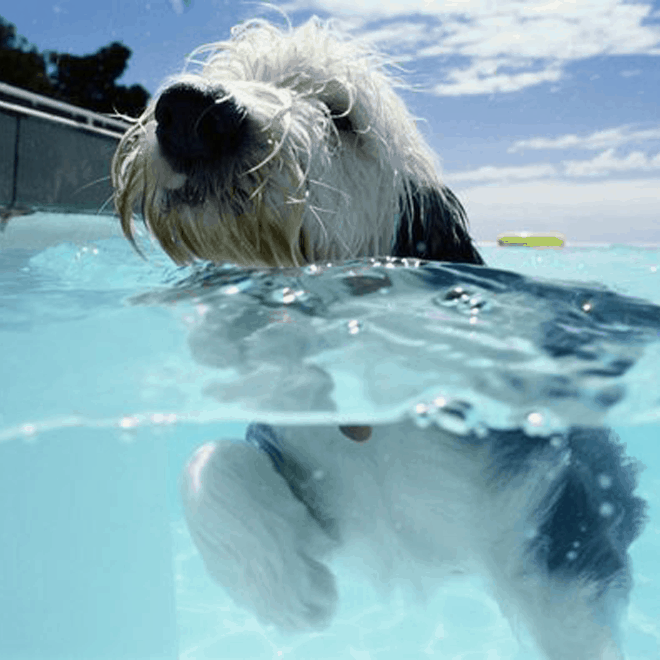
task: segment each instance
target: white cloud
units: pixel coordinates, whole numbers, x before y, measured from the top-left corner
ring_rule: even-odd
[[[559,67],[552,64],[541,70],[516,73],[500,73],[500,64],[494,60],[479,60],[469,67],[464,69],[455,69],[449,72],[446,82],[434,86],[431,91],[440,96],[453,96],[469,94],[477,94],[501,92],[512,92],[544,82],[554,82],[559,80],[562,74]]]
[[[617,172],[643,171],[660,170],[660,152],[652,157],[640,151],[634,151],[623,157],[615,156],[615,151],[612,147],[589,160],[571,160],[562,162],[564,173],[568,176],[600,176]],[[660,198],[660,188],[658,194]]]
[[[484,166],[470,171],[453,173],[448,177],[451,182],[462,182],[466,181],[473,182],[515,181],[535,179],[556,176],[557,172],[555,166],[548,164],[537,164],[528,166],[510,167]]]
[[[411,58],[447,56],[457,56],[468,61],[445,73],[445,80],[433,89],[437,95],[487,94],[499,91],[508,92],[559,79],[566,62],[601,55],[647,54],[660,56],[660,27],[643,21],[652,13],[652,4],[643,1],[633,3],[622,0],[363,0],[358,4],[351,0],[293,0],[284,6],[287,11],[306,10],[323,11],[347,20],[354,28],[361,28],[368,34],[370,20],[390,21],[384,33],[382,23],[379,29],[386,42],[409,49]],[[410,24],[418,27],[411,33]]]
[[[617,0],[577,0],[572,3],[563,3],[551,12],[538,12],[534,2],[519,3],[514,1],[491,3],[493,9],[487,10],[488,2],[465,15],[444,17],[437,33],[446,35],[435,48],[426,50],[428,54],[458,54],[494,58],[509,55],[517,58],[532,58],[570,60],[585,58],[605,53],[612,54],[644,53],[657,47],[659,38],[658,31],[640,24],[649,12],[649,5],[637,4],[624,4]]]
[[[530,149],[534,150],[545,149],[583,149],[596,150],[620,146],[631,143],[641,143],[651,140],[660,140],[660,127],[640,130],[632,130],[627,125],[604,130],[596,131],[588,135],[580,136],[573,134],[568,134],[553,138],[538,137],[515,142],[508,150],[511,153]]]
[[[590,177],[626,173],[636,173],[660,170],[660,153],[649,155],[641,151],[633,151],[624,156],[618,156],[612,148],[602,152],[590,159],[580,160],[566,160],[557,165],[548,163],[538,163],[521,166],[483,166],[473,170],[450,173],[446,177],[450,183],[510,183],[518,181],[526,181],[554,178]],[[660,198],[660,187],[657,194]]]

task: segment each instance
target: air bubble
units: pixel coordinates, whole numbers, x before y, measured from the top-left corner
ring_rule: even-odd
[[[444,301],[448,303],[454,302],[460,300],[464,300],[468,298],[467,292],[460,286],[456,286],[451,289],[446,293],[444,297]]]
[[[550,436],[552,433],[555,436],[561,433],[564,428],[557,417],[548,411],[534,410],[526,415],[522,422],[522,426],[526,434],[533,436]]]
[[[136,428],[140,423],[139,419],[135,416],[127,416],[119,420],[118,426],[124,430]]]
[[[459,435],[466,435],[478,423],[473,407],[469,404],[458,400],[449,401],[443,397],[438,397],[429,404],[421,402],[415,406],[411,414],[413,421],[419,428],[426,429],[433,423],[450,432]]]
[[[598,476],[598,482],[601,488],[605,489],[609,489],[612,485],[612,477],[604,473]]]
[[[600,515],[604,517],[611,517],[614,513],[614,506],[609,502],[603,502],[600,507],[599,510]]]
[[[522,426],[525,433],[531,436],[545,435],[549,429],[550,431],[550,420],[545,414],[539,411],[532,411],[526,415],[523,421]]]
[[[526,419],[527,423],[534,427],[538,427],[542,426],[544,422],[544,418],[542,414],[537,412],[533,412],[528,415]]]
[[[487,306],[486,302],[481,295],[476,295],[469,300],[470,312],[473,316],[477,314]]]
[[[275,302],[286,304],[290,304],[305,297],[306,293],[304,290],[295,290],[288,287],[283,288],[272,292],[270,298]]]
[[[570,550],[566,555],[567,560],[569,561],[573,561],[578,558],[578,554],[576,551]]]
[[[353,335],[357,334],[361,331],[362,327],[362,325],[358,320],[354,319],[353,319],[348,322],[348,328],[349,334]]]
[[[178,416],[174,413],[155,413],[150,416],[150,420],[153,424],[160,425],[168,425],[175,424],[178,420]]]
[[[468,290],[460,286],[455,286],[450,289],[443,295],[434,298],[433,302],[440,305],[458,307],[467,312],[471,315],[470,323],[476,323],[476,317],[480,311],[487,309],[488,302],[482,293]]]
[[[437,407],[420,403],[415,406],[411,415],[414,422],[419,428],[424,429],[428,428],[433,421],[433,418]]]
[[[443,406],[439,407],[435,419],[438,426],[452,433],[459,435],[467,435],[476,425],[479,421],[476,416],[474,408],[468,403],[461,401],[452,401],[447,403]]]

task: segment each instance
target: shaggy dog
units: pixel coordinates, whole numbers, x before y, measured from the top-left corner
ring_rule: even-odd
[[[627,548],[641,530],[645,504],[633,495],[636,475],[613,434],[602,428],[576,428],[552,437],[528,436],[521,430],[455,435],[435,426],[421,428],[411,421],[373,427],[322,427],[250,425],[245,441],[208,444],[197,450],[184,471],[181,487],[188,527],[210,573],[241,604],[265,621],[293,631],[327,626],[337,605],[335,579],[325,562],[341,547],[357,558],[380,584],[406,579],[424,591],[446,575],[473,571],[485,576],[507,617],[523,621],[542,654],[552,660],[611,660],[621,658],[616,625],[632,584]],[[258,20],[233,30],[231,39],[202,49],[210,52],[198,73],[185,73],[171,80],[119,144],[112,166],[117,208],[125,235],[135,244],[131,214],[137,205],[150,232],[177,263],[226,260],[247,266],[286,267],[380,254],[483,264],[469,236],[464,211],[456,198],[439,180],[433,156],[385,70],[383,59],[358,43],[337,35],[331,27],[314,20],[286,32]]]

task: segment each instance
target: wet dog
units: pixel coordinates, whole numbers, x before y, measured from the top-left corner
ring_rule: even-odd
[[[282,427],[250,425],[245,441],[208,444],[198,450],[185,469],[181,485],[188,527],[211,575],[262,620],[293,631],[322,627],[329,624],[338,601],[335,580],[326,562],[341,548],[357,557],[379,583],[408,580],[422,589],[450,574],[476,572],[487,578],[505,615],[524,622],[541,652],[551,660],[610,660],[622,658],[616,627],[632,584],[627,550],[644,523],[644,503],[634,495],[636,474],[613,433],[603,428],[576,428],[552,437],[531,436],[520,430],[457,435],[435,426],[421,428],[410,421],[374,427]],[[464,209],[438,177],[434,156],[398,94],[380,56],[316,20],[284,32],[261,20],[233,29],[231,40],[210,45],[200,70],[169,79],[156,99],[122,139],[112,165],[116,205],[125,234],[135,245],[132,212],[138,206],[148,229],[175,262],[230,261],[247,266],[285,267],[377,255],[388,255],[483,264],[469,236]]]

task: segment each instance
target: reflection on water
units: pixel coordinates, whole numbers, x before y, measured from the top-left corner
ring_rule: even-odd
[[[22,293],[6,295],[8,312],[0,321],[18,347],[13,359],[38,351],[27,365],[16,365],[19,377],[7,394],[11,400],[31,397],[37,372],[53,372],[38,415],[20,416],[21,405],[9,406],[1,432],[4,439],[57,426],[91,425],[133,427],[146,424],[199,423],[222,419],[357,424],[398,419],[412,413],[441,424],[486,425],[502,428],[527,424],[551,430],[573,423],[598,423],[649,419],[658,406],[651,388],[639,386],[657,370],[660,307],[594,284],[563,283],[491,268],[387,259],[284,271],[247,271],[231,267],[159,268],[152,263],[131,261],[124,245],[107,240],[104,250],[81,251],[65,246],[48,249],[26,261]],[[55,278],[58,262],[64,262],[63,274]],[[37,333],[39,341],[29,339],[28,332]]]

